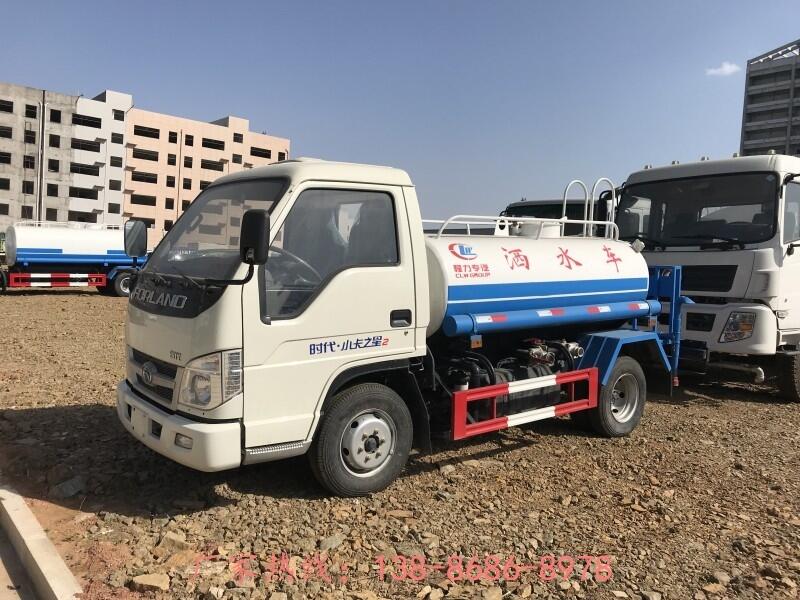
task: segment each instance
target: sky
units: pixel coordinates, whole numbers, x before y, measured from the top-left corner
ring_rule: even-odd
[[[795,20],[797,1],[748,2],[735,0],[683,1],[439,1],[429,0],[293,2],[149,2],[106,2],[6,2],[3,12],[6,25],[0,44],[0,80],[91,97],[107,88],[132,94],[137,107],[208,121],[230,114],[249,118],[253,130],[290,138],[292,155],[394,166],[407,170],[417,188],[425,218],[440,218],[455,214],[497,214],[507,203],[525,198],[560,198],[567,181],[577,177],[590,184],[603,175],[618,184],[643,165],[726,157],[738,151],[746,60],[800,36]]]

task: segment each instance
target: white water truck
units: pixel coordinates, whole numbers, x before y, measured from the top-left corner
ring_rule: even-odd
[[[6,269],[0,270],[0,291],[12,288],[95,287],[106,295],[128,296],[130,277],[142,261],[128,256],[124,250],[124,234],[121,227],[92,224],[21,221],[8,227],[5,236]]]
[[[628,435],[642,419],[648,383],[645,373],[660,373],[665,383],[673,385],[680,337],[677,318],[668,331],[638,328],[638,318],[655,322],[664,301],[679,305],[680,268],[650,266],[630,244],[618,240],[616,224],[587,219],[574,222],[586,228],[584,236],[564,236],[565,219],[457,216],[431,225],[436,231],[425,235],[414,185],[404,170],[297,158],[223,177],[204,190],[165,236],[133,282],[126,325],[127,371],[117,390],[118,419],[135,439],[170,459],[200,471],[218,471],[307,453],[316,478],[335,495],[364,495],[388,486],[401,472],[413,447],[428,450],[432,433],[456,440],[565,414],[606,437]],[[126,248],[131,257],[145,254],[146,231],[140,222],[126,224]],[[491,227],[495,235],[472,235],[472,229]],[[603,227],[602,237],[590,235],[596,224]]]

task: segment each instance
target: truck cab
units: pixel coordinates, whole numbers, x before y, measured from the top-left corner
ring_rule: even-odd
[[[631,174],[623,186],[616,217],[621,239],[640,242],[649,263],[682,265],[682,292],[694,302],[683,306],[681,364],[697,370],[722,369],[748,373],[757,381],[764,380],[765,372],[775,374],[785,397],[800,400],[800,366],[798,355],[800,340],[800,254],[794,251],[800,243],[800,179],[794,179],[800,171],[800,158],[780,155],[762,155],[649,168]]]

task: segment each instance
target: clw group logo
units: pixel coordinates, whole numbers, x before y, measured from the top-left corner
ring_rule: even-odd
[[[451,254],[458,258],[462,260],[475,260],[479,255],[474,251],[472,246],[467,245],[460,243],[453,243],[448,246],[448,248]]]

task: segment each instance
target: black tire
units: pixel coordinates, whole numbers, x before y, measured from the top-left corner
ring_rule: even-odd
[[[778,364],[778,386],[781,397],[794,402],[800,402],[800,355],[784,355],[779,357]]]
[[[609,383],[600,390],[597,407],[587,412],[588,419],[593,430],[600,435],[607,437],[620,437],[628,435],[639,423],[643,414],[646,397],[646,380],[643,370],[636,360],[627,356],[621,356],[617,361],[609,378]]]
[[[131,273],[128,271],[123,271],[116,275],[112,282],[114,294],[120,297],[128,297],[130,290]]]
[[[392,483],[406,464],[412,446],[413,426],[409,409],[401,397],[391,389],[383,385],[372,383],[364,383],[356,385],[337,394],[326,404],[316,437],[308,453],[312,472],[323,487],[339,496],[363,496],[383,489]],[[380,455],[382,444],[389,444],[388,454]],[[379,466],[373,469],[370,460],[378,461]],[[362,469],[355,463],[363,463]],[[357,446],[356,452],[349,451]]]

